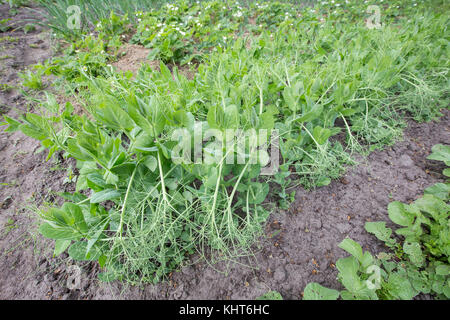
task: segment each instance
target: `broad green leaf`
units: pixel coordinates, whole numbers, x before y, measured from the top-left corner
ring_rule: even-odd
[[[409,212],[405,210],[405,206],[402,202],[394,201],[396,202],[391,202],[388,206],[388,210],[389,218],[395,223],[399,225],[407,227],[412,225],[414,220],[414,215]]]
[[[76,242],[70,246],[68,252],[70,257],[75,260],[84,261],[92,261],[100,259],[101,253],[96,247],[92,247],[90,251],[88,253],[87,249],[88,243],[85,241],[79,241],[77,242]]]
[[[55,241],[54,256],[57,256],[64,252],[69,246],[71,244],[72,240],[67,240],[59,239]]]
[[[50,239],[61,240],[76,240],[79,238],[79,234],[77,233],[73,230],[69,228],[55,227],[49,224],[49,223],[45,223],[40,226],[39,231],[43,236]]]
[[[121,192],[118,191],[113,189],[107,189],[102,191],[94,193],[91,197],[90,202],[93,203],[100,203],[109,200],[117,199],[118,198],[122,195]]]
[[[72,222],[71,225],[72,225],[78,230],[83,233],[85,233],[88,231],[88,227],[85,221],[84,216],[80,207],[72,203],[68,202],[67,202],[62,206],[61,210],[63,210],[67,215],[71,217]]]
[[[391,273],[389,276],[387,286],[390,294],[398,299],[405,300],[413,300],[411,299],[419,293],[415,290],[414,290],[407,278],[397,273]]]
[[[79,171],[79,175],[77,181],[76,187],[76,191],[84,190],[89,188],[88,184],[87,183],[87,176],[91,173],[97,172],[98,168],[96,163],[92,161],[85,161],[83,162],[79,161],[79,163],[82,163],[81,167]]]
[[[259,204],[263,202],[266,198],[269,191],[269,185],[267,184],[260,183],[256,182],[249,184],[248,195],[248,200],[249,204]]]
[[[230,105],[226,107],[225,112],[225,129],[236,129],[239,127],[240,119],[240,115],[238,109],[236,105]]]
[[[444,265],[438,265],[436,268],[436,274],[439,275],[446,276],[450,275],[450,265],[442,264]]]
[[[46,109],[55,114],[57,114],[59,111],[59,104],[58,104],[54,95],[46,91],[45,90],[45,94],[47,99],[46,103],[41,104],[46,108]]]
[[[316,126],[313,131],[313,136],[316,141],[321,145],[323,145],[328,139],[331,135],[332,133],[330,129],[319,127],[321,126]]]
[[[116,280],[116,274],[112,272],[103,272],[98,274],[98,279],[103,282],[110,282]]]
[[[305,122],[309,122],[319,117],[323,110],[323,106],[321,105],[314,105],[310,111],[304,114],[304,115],[297,119],[295,120],[301,123]]]
[[[19,126],[19,130],[20,130],[26,135],[34,139],[42,141],[43,140],[47,138],[47,136],[43,131],[39,129],[26,124],[22,124]]]
[[[215,188],[217,183],[218,175],[218,171],[216,167],[211,167],[208,174],[205,184],[204,184],[206,188]]]
[[[445,203],[445,202],[434,196],[429,194],[425,194],[424,196],[416,200],[413,204],[420,210],[429,213],[434,219],[438,220],[439,218],[447,216],[450,206]]]
[[[130,131],[135,127],[135,124],[131,117],[120,107],[116,101],[109,100],[100,104],[97,113],[101,118],[104,122],[108,124],[114,128],[123,130]]]
[[[332,289],[331,289],[324,287],[317,283],[310,283],[305,287],[304,292],[303,300],[337,300],[339,297],[339,291]]]
[[[442,183],[438,183],[425,189],[425,194],[429,194],[433,195],[438,198],[445,201],[445,200],[449,199],[450,195],[450,184]]]
[[[351,292],[356,292],[362,290],[364,287],[358,275],[359,264],[356,258],[352,256],[348,257],[342,258],[336,262],[336,266],[339,271],[339,277],[341,281],[345,288]]]
[[[432,160],[442,161],[448,166],[450,166],[450,146],[446,145],[438,144],[432,147],[432,154],[426,158]]]
[[[363,259],[363,255],[361,246],[356,242],[349,238],[345,238],[339,245],[340,248],[346,251],[356,258],[360,263]]]
[[[148,155],[150,156],[146,156],[143,161],[144,165],[151,171],[154,172],[156,170],[157,166],[157,160],[154,156]]]
[[[443,170],[443,174],[447,177],[450,177],[450,168],[447,168]]]
[[[387,246],[391,247],[395,244],[395,240],[391,238],[392,233],[391,229],[386,227],[386,223],[384,222],[367,222],[365,225],[365,230],[370,233],[375,235],[378,239],[384,242]]]
[[[98,259],[99,265],[102,269],[104,267],[107,261],[107,256],[103,255],[101,255]]]

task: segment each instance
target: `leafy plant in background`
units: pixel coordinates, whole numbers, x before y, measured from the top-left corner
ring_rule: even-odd
[[[44,88],[43,78],[42,80],[43,72],[37,68],[33,68],[36,69],[36,73],[31,70],[27,70],[23,73],[19,73],[19,76],[22,80],[22,85],[27,88],[34,90],[40,90]]]
[[[6,19],[1,19],[0,22],[0,32],[4,32],[8,31],[13,28],[12,27],[11,25],[8,25],[8,22],[12,20],[9,18]]]

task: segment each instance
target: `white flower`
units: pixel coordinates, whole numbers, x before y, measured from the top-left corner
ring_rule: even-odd
[[[242,13],[243,12],[239,11],[234,14],[233,15],[233,16],[238,18],[242,16]]]

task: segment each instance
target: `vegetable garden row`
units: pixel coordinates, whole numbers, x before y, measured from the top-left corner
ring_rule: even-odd
[[[230,260],[248,253],[263,231],[265,221],[273,210],[289,208],[298,186],[310,189],[324,186],[341,176],[356,154],[365,154],[397,142],[409,117],[421,122],[436,119],[448,105],[449,83],[449,8],[445,1],[327,1],[302,3],[214,1],[181,1],[150,6],[146,1],[103,1],[102,5],[86,0],[39,0],[45,11],[45,25],[51,28],[62,53],[21,74],[26,94],[35,97],[34,110],[16,119],[4,116],[7,133],[18,130],[42,143],[50,159],[57,153],[76,159],[78,173],[75,193],[59,193],[66,201],[62,207],[43,207],[37,212],[44,221],[39,230],[44,237],[55,240],[55,256],[67,251],[72,259],[97,261],[103,271],[99,276],[103,281],[122,280],[133,284],[160,281],[183,264],[188,256],[195,254],[210,261]],[[338,261],[339,278],[346,290],[340,293],[313,283],[305,289],[305,298],[317,299],[410,299],[422,292],[450,298],[450,273],[449,184],[438,184],[413,204],[391,203],[388,216],[403,229],[396,230],[403,240],[395,240],[384,222],[368,223],[365,228],[387,244],[393,253],[374,257],[349,238],[339,245],[353,256]],[[136,74],[116,71],[112,65],[127,42],[150,48],[149,60],[158,61],[158,69],[144,64]],[[260,174],[269,161],[263,156],[255,160],[255,150],[268,141],[268,154],[279,149],[279,166],[272,176]],[[226,135],[229,129],[266,133],[258,138],[248,134],[246,148],[240,148]],[[450,164],[449,146],[434,147],[433,159]],[[198,130],[214,133],[200,138],[203,158],[195,159]],[[381,15],[380,26],[369,25],[377,11],[367,11],[369,5],[377,7]],[[180,147],[189,154],[186,162],[175,161]],[[57,94],[70,96],[73,103],[58,104]],[[381,283],[366,281],[379,269]],[[45,86],[48,77],[54,80],[51,88]],[[273,142],[273,132],[278,136],[277,146]]]

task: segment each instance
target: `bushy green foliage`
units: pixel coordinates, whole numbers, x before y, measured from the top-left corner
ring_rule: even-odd
[[[392,237],[393,231],[386,226],[386,222],[366,222],[365,227],[366,231],[373,234],[387,246],[391,251],[387,253],[383,252],[379,253],[375,259],[368,251],[363,253],[360,245],[348,238],[341,242],[340,247],[352,255],[337,261],[336,266],[339,271],[338,279],[346,289],[340,292],[323,287],[316,283],[310,283],[305,289],[304,299],[321,300],[328,298],[336,300],[340,295],[342,299],[395,299],[410,300],[420,293],[431,294],[441,299],[450,299],[450,212],[448,187],[450,183],[436,185],[432,188],[428,188],[425,195],[411,204],[405,204],[397,201],[389,204],[388,211],[390,220],[400,227],[395,232],[402,240]],[[436,145],[429,159],[443,161],[450,166],[450,151],[448,146]]]

